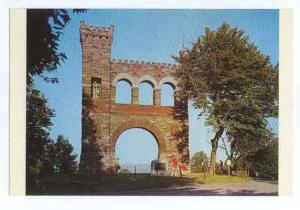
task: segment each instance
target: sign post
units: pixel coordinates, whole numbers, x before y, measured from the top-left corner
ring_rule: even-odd
[[[231,173],[230,172],[231,160],[228,159],[226,162],[228,169],[228,175],[230,176]]]

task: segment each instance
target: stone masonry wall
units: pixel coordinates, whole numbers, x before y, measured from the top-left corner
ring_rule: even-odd
[[[110,171],[116,164],[115,147],[118,137],[126,130],[132,128],[142,128],[147,130],[155,136],[159,147],[159,159],[167,164],[167,171],[172,170],[168,164],[171,155],[180,156],[176,146],[176,140],[174,132],[174,128],[180,127],[181,123],[173,118],[174,111],[174,107],[160,106],[160,90],[162,85],[166,83],[171,84],[176,91],[176,81],[173,74],[176,70],[176,65],[160,63],[141,62],[128,60],[119,60],[111,59],[111,48],[113,37],[114,25],[107,28],[94,27],[86,26],[82,21],[80,24],[80,34],[82,49],[82,85],[83,89],[82,122],[82,145],[81,162],[87,161],[90,154],[90,146],[93,142],[97,147],[97,151],[102,157],[102,166],[104,171]],[[116,85],[119,80],[126,80],[132,85],[132,104],[115,104]],[[154,101],[154,105],[138,105],[138,85],[145,80],[153,85]],[[100,86],[100,96],[94,97],[93,81],[97,81]],[[86,101],[90,102],[87,105]]]

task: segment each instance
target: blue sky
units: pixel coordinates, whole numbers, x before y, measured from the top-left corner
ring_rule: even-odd
[[[215,29],[225,21],[232,26],[236,26],[244,30],[250,38],[251,42],[255,43],[262,52],[270,56],[273,64],[277,63],[279,59],[279,45],[278,47],[279,33],[278,10],[89,10],[85,13],[72,15],[72,19],[65,29],[60,42],[60,50],[66,52],[68,60],[59,67],[56,72],[48,75],[60,78],[60,83],[56,84],[48,84],[36,77],[36,85],[44,94],[48,98],[49,106],[56,110],[56,115],[52,120],[54,124],[50,133],[51,137],[55,140],[58,134],[62,134],[70,140],[74,147],[77,154],[80,154],[81,146],[81,79],[82,75],[81,62],[81,51],[79,35],[79,21],[84,20],[86,24],[91,25],[108,26],[111,24],[115,24],[115,30],[112,48],[112,58],[171,63],[175,63],[170,55],[177,55],[179,50],[183,43],[189,48],[197,38],[203,34],[205,27],[209,27]],[[190,137],[190,154],[202,150],[209,154],[210,150],[210,146],[208,142],[212,135],[211,130],[204,126],[204,119],[197,116],[199,111],[193,108],[190,102],[189,107]],[[153,138],[146,133],[143,134],[139,131],[129,131],[122,134],[117,144],[117,152],[122,162],[133,162],[136,157],[127,154],[134,146],[133,142],[146,142],[141,144],[152,154],[155,154],[157,146]],[[270,124],[274,129],[278,134],[278,120],[271,120]],[[226,157],[220,148],[217,159]],[[130,143],[126,143],[125,139],[134,139]],[[118,147],[120,143],[123,147]]]

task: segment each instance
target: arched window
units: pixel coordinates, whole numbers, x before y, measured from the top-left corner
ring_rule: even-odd
[[[132,98],[132,86],[130,82],[126,80],[119,80],[116,84],[116,103],[123,104],[131,104]]]
[[[147,81],[145,81],[139,84],[139,104],[142,105],[153,105],[153,84]]]
[[[164,83],[161,87],[161,106],[174,106],[174,86],[172,84],[168,83]]]

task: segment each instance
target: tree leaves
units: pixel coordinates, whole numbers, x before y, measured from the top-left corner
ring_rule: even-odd
[[[52,154],[50,157],[51,165],[56,173],[60,173],[64,174],[73,173],[77,168],[77,163],[76,159],[77,155],[73,154],[73,146],[70,144],[68,139],[66,139],[61,135],[60,134],[57,138],[56,142],[53,142],[48,146],[52,152]]]
[[[56,82],[59,80],[56,78],[54,79],[46,77],[44,74],[46,72],[52,72],[56,70],[59,65],[67,59],[65,52],[59,52],[59,45],[60,37],[63,33],[63,30],[68,23],[71,19],[68,10],[62,9],[27,9],[27,80],[28,84],[32,83],[32,76],[41,76],[44,78],[48,78],[44,81],[49,82]],[[85,12],[85,9],[77,9],[72,11],[75,13]]]
[[[47,100],[34,86],[33,79],[34,76],[39,76],[47,82],[57,83],[59,78],[52,78],[45,76],[44,72],[52,72],[56,70],[59,65],[67,59],[65,53],[59,51],[59,41],[64,28],[71,19],[67,10],[63,9],[27,9],[27,63],[26,116],[26,187],[27,193],[36,187],[40,187],[41,178],[50,174],[58,170],[62,172],[66,172],[74,169],[77,164],[75,160],[76,156],[71,154],[73,149],[69,142],[60,136],[57,144],[52,141],[49,136],[50,127],[52,126],[51,118],[55,116],[54,110],[48,107]],[[72,12],[84,12],[85,10],[80,9]],[[57,154],[62,154],[59,159]]]
[[[248,157],[247,156],[247,161],[251,163],[253,169],[257,172],[259,177],[269,178],[273,178],[277,179],[278,177],[278,140],[275,140],[262,147],[257,151],[253,154]]]
[[[227,23],[223,23],[217,30],[205,29],[205,34],[199,38],[193,45],[191,49],[183,49],[175,59],[181,65],[176,75],[180,92],[183,96],[193,100],[194,106],[201,109],[207,116],[207,124],[214,127],[216,131],[223,126],[229,140],[236,141],[235,145],[243,145],[237,143],[244,142],[244,148],[248,147],[249,151],[256,147],[258,141],[264,142],[264,139],[269,139],[270,133],[266,119],[270,117],[276,117],[278,114],[278,67],[271,64],[269,56],[262,54],[254,44],[249,42],[249,37],[241,30],[237,28],[231,28]],[[241,146],[235,149],[243,150]]]
[[[198,152],[196,152],[193,156],[191,160],[191,169],[192,173],[195,173],[206,172],[206,168],[208,168],[209,163],[207,155],[202,151]]]
[[[45,160],[46,147],[51,141],[49,135],[49,130],[52,125],[51,118],[55,116],[54,110],[50,109],[47,105],[47,99],[41,94],[39,90],[35,89],[30,85],[28,85],[27,88],[26,98],[27,96],[26,105],[26,164],[27,182],[32,184],[31,180],[43,173],[47,168]]]

